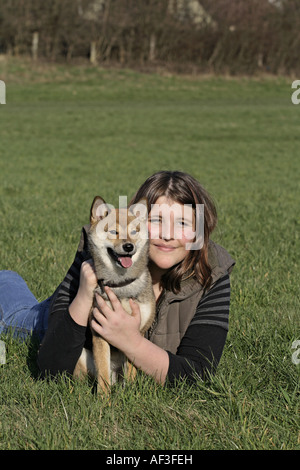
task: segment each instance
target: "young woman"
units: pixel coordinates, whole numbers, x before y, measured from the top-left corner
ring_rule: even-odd
[[[140,314],[138,305],[131,301],[132,315],[127,315],[111,289],[106,288],[112,307],[108,307],[101,297],[97,297],[98,308],[93,309],[92,327],[111,344],[124,352],[137,368],[154,377],[157,382],[163,384],[167,381],[172,384],[177,378],[185,377],[193,381],[197,376],[203,378],[209,373],[214,373],[222,354],[228,330],[230,291],[229,275],[235,262],[224,249],[210,240],[210,236],[217,223],[216,209],[211,198],[198,181],[188,174],[175,171],[161,171],[148,178],[132,199],[131,205],[145,197],[148,203],[150,248],[149,255],[149,266],[157,304],[155,321],[144,338],[139,334]],[[0,272],[0,304],[1,308],[0,331],[12,325],[18,335],[35,332],[43,339],[38,354],[38,363],[42,376],[49,374],[53,376],[63,372],[72,374],[83,347],[91,348],[91,340],[87,324],[97,280],[88,251],[86,240],[86,228],[83,227],[81,240],[73,263],[63,281],[51,297],[39,305],[22,279],[15,273],[4,271]],[[195,237],[196,219],[198,205],[204,205],[204,226],[201,249],[191,249]],[[166,211],[166,218],[161,208],[171,207],[175,203],[178,211]],[[185,210],[190,207],[190,213]]]

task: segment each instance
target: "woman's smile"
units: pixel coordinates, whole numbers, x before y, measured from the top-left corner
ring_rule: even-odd
[[[155,241],[153,244],[157,249],[162,251],[165,252],[170,252],[174,251],[177,247],[175,246],[159,243],[155,243]]]

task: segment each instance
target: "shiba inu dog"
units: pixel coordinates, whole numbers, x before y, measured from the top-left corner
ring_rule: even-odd
[[[109,299],[104,291],[104,286],[109,286],[117,296],[126,312],[131,315],[130,297],[140,306],[141,320],[140,330],[143,335],[150,328],[155,316],[155,299],[153,291],[151,277],[147,266],[149,245],[147,229],[147,218],[142,216],[142,209],[138,218],[131,209],[115,209],[105,203],[101,197],[96,196],[93,202],[90,213],[90,228],[88,234],[88,247],[93,260],[98,281],[98,287],[94,290],[110,305]],[[108,343],[91,328],[92,336],[92,352],[84,348],[75,368],[74,375],[88,374],[96,378],[98,383],[97,390],[107,393],[111,385],[122,379],[126,374],[134,378],[136,370],[129,362],[123,353]],[[148,212],[144,201],[142,201],[134,207],[144,209],[144,213]],[[91,310],[90,321],[93,316]]]

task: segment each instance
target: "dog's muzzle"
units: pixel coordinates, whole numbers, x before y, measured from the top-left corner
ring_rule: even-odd
[[[128,268],[132,266],[132,258],[131,258],[135,251],[135,246],[131,243],[127,242],[122,245],[122,249],[123,253],[119,253],[112,249],[113,248],[108,248],[108,253],[118,264],[124,268]]]

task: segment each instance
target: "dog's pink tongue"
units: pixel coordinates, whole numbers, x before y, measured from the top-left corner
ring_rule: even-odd
[[[126,268],[127,268],[131,267],[132,263],[132,259],[129,257],[119,257],[118,259],[123,267]]]

